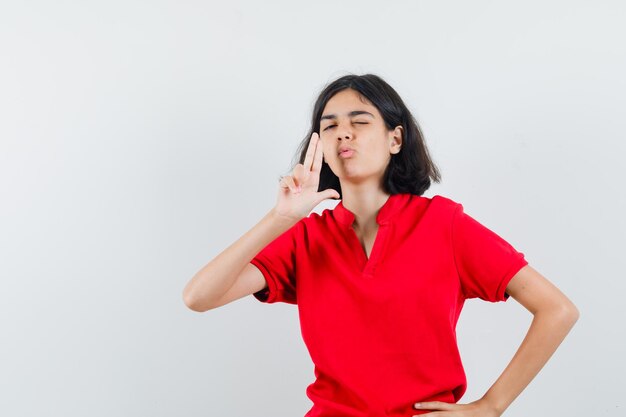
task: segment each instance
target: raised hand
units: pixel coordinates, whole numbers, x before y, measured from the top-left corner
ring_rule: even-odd
[[[341,197],[335,189],[328,189],[318,192],[319,180],[323,157],[322,144],[318,134],[314,132],[309,143],[305,157],[304,164],[297,164],[292,171],[291,175],[283,176],[279,182],[280,186],[276,205],[274,209],[278,215],[288,218],[294,221],[298,221],[309,214],[319,203],[326,199],[337,198]]]

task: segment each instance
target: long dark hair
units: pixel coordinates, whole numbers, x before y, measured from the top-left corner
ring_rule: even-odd
[[[441,174],[429,155],[422,132],[417,122],[396,91],[385,81],[379,76],[372,74],[357,75],[350,74],[341,77],[330,83],[321,91],[315,103],[312,116],[310,129],[303,141],[299,145],[295,156],[299,155],[299,163],[304,163],[306,152],[313,132],[319,132],[321,115],[328,101],[337,93],[345,89],[352,89],[371,102],[380,112],[388,130],[392,130],[400,124],[403,128],[403,136],[402,145],[399,152],[392,155],[383,177],[383,188],[388,194],[409,193],[421,196],[431,185],[431,180],[439,183],[441,179]],[[329,165],[324,161],[321,168],[318,192],[332,187],[342,196],[339,179],[332,171]]]

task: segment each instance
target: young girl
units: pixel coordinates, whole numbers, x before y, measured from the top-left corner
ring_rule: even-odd
[[[430,156],[416,121],[394,89],[377,75],[346,75],[329,84],[320,94],[314,107],[311,130],[301,145],[300,160],[290,175],[281,177],[276,205],[255,226],[201,269],[184,289],[184,302],[194,311],[208,311],[250,294],[264,303],[283,302],[297,304],[303,338],[315,366],[315,380],[305,391],[314,404],[305,417],[352,417],[381,416],[408,417],[420,414],[441,417],[499,417],[546,363],[580,316],[574,304],[525,260],[524,254],[464,212],[462,204],[440,195],[429,198],[422,196],[433,181],[440,182],[440,175]],[[480,399],[466,404],[457,403],[466,390],[466,379],[456,341],[455,327],[466,298],[479,298],[489,302],[506,301],[510,296],[535,315],[527,335],[505,371]],[[334,209],[310,213],[321,201],[333,198],[342,199]]]

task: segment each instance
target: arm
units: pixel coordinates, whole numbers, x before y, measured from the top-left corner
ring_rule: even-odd
[[[433,415],[466,417],[475,416],[500,416],[535,377],[553,354],[569,332],[579,317],[579,313],[575,305],[555,286],[532,267],[525,265],[513,276],[506,288],[507,293],[532,313],[534,317],[528,332],[511,361],[496,381],[480,399],[467,404],[450,404],[443,402],[424,402],[419,406],[415,404],[415,409],[434,410],[443,410],[447,413]]]
[[[579,318],[579,312],[575,305],[555,286],[532,267],[526,265],[511,279],[505,291],[534,315],[533,320],[526,336],[511,361],[500,376],[479,401],[487,402],[500,415],[526,387],[539,372],[556,350]]]
[[[263,289],[261,279],[265,279],[255,266],[246,268],[255,255],[275,239],[295,225],[301,219],[305,217],[322,201],[329,198],[339,198],[340,194],[331,187],[318,193],[320,172],[323,159],[323,151],[317,132],[313,132],[307,148],[304,164],[300,163],[296,165],[291,175],[281,177],[277,205],[265,215],[262,220],[200,270],[184,288],[183,297],[185,303],[191,310],[204,311],[222,305],[226,302],[240,297],[248,293]]]
[[[294,220],[279,215],[273,208],[256,225],[218,255],[193,276],[183,291],[183,298],[186,305],[192,310],[202,312],[223,304],[220,300],[236,282],[242,272],[256,254],[272,241],[295,224]],[[247,287],[259,290],[257,283],[246,284]],[[265,280],[259,272],[253,276]],[[246,291],[245,287],[240,291]]]

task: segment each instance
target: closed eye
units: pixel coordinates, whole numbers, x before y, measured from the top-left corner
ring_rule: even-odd
[[[330,125],[328,126],[324,129],[322,130],[326,130],[337,126],[335,125]],[[355,124],[368,124],[370,123],[364,122],[355,122]]]

